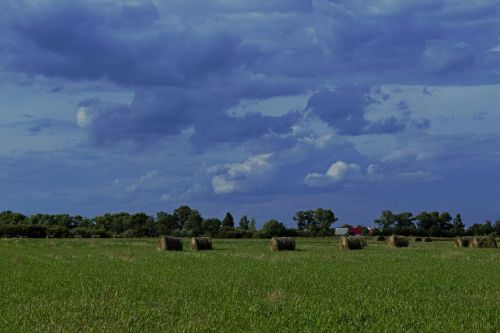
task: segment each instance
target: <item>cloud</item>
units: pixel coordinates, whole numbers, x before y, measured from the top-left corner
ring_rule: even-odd
[[[102,100],[94,99],[81,102],[79,111],[80,117],[84,122],[88,130],[90,142],[96,145],[108,145],[118,142],[132,141],[144,145],[165,138],[169,138],[180,135],[189,129],[191,142],[194,146],[203,150],[212,145],[227,143],[239,143],[258,139],[269,134],[283,134],[291,132],[293,126],[298,120],[300,115],[294,111],[281,116],[268,116],[258,113],[249,113],[242,116],[233,116],[226,112],[232,105],[236,105],[238,101],[237,96],[232,96],[231,87],[220,87],[197,91],[190,91],[189,89],[163,88],[138,92],[130,105],[111,103]]]
[[[91,124],[91,117],[87,108],[85,107],[80,107],[77,112],[76,115],[76,121],[78,126],[81,127],[85,127]]]
[[[422,55],[422,62],[425,69],[431,73],[434,74],[444,75],[455,72],[463,72],[473,66],[476,60],[476,54],[464,43],[452,43],[448,41],[438,40],[432,40],[427,42],[426,47]]]
[[[273,154],[269,153],[265,154],[250,156],[245,162],[239,163],[233,163],[227,164],[221,168],[210,168],[208,172],[216,172],[219,170],[220,174],[213,177],[211,182],[214,193],[218,194],[222,194],[248,190],[253,187],[259,182],[259,178],[264,173],[272,168],[272,166],[269,161]]]
[[[376,99],[376,94],[381,95],[382,100],[387,100],[390,96],[379,91],[380,87],[372,88],[366,85],[359,86],[347,86],[337,87],[334,91],[328,90],[324,90],[315,94],[309,99],[306,110],[310,112],[310,115],[318,117],[324,121],[337,131],[341,135],[346,135],[353,136],[371,134],[394,134],[402,131],[409,127],[421,129],[427,128],[430,120],[426,119],[417,122],[410,119],[411,112],[407,110],[398,118],[392,116],[374,121],[369,121],[366,116],[370,106],[382,103]]]
[[[498,41],[500,33],[498,0],[467,2],[448,0],[398,1],[326,0],[289,0],[241,2],[221,0],[121,1],[92,1],[45,0],[41,1],[4,1],[0,3],[0,57],[3,142],[10,140],[17,143],[2,150],[6,155],[33,150],[32,134],[52,148],[42,154],[28,154],[10,166],[3,155],[0,176],[7,189],[0,201],[19,206],[25,199],[27,209],[69,207],[97,213],[119,209],[156,210],[180,203],[199,205],[211,213],[229,209],[250,209],[289,219],[294,214],[286,207],[338,203],[340,210],[350,205],[347,199],[331,197],[332,188],[368,198],[385,207],[396,191],[404,191],[412,178],[413,199],[420,207],[433,195],[419,182],[423,179],[447,179],[449,186],[467,181],[471,188],[488,187],[498,168],[498,140],[495,129],[496,84],[500,83]],[[441,90],[459,86],[471,93],[470,106],[452,97],[439,100]],[[471,109],[478,119],[486,111],[488,121],[458,123],[441,119],[472,119]],[[55,121],[55,111],[62,120],[73,116],[71,126],[65,128]],[[252,104],[251,112],[230,113],[244,103]],[[60,153],[54,143],[67,142],[68,152]],[[11,101],[29,100],[37,93],[36,106]],[[479,97],[473,91],[488,90],[484,84],[491,84],[490,92]],[[43,189],[55,187],[59,192],[51,198]],[[288,103],[299,96],[308,103]],[[18,118],[18,114],[31,113],[31,119]],[[382,180],[391,186],[382,188],[375,185]],[[349,213],[371,215],[356,208]],[[452,196],[462,191],[442,189]],[[10,85],[18,88],[17,93],[5,88]],[[121,179],[111,187],[110,180]],[[476,134],[470,135],[472,123]],[[467,202],[462,197],[453,202]]]
[[[353,163],[349,164],[345,162],[341,161],[337,161],[332,164],[329,168],[325,174],[317,173],[310,173],[305,176],[304,181],[305,184],[312,187],[319,187],[328,186],[332,184],[344,182],[353,181],[359,180],[363,178],[363,174],[359,165]]]

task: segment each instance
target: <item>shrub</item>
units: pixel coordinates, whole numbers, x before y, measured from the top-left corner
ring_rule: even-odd
[[[72,228],[70,232],[73,237],[85,238],[89,238],[92,236],[93,232],[91,228],[79,227],[73,229]]]
[[[62,226],[51,226],[46,228],[46,236],[48,237],[61,238],[67,238],[71,236],[70,230],[66,227]]]
[[[32,225],[24,224],[14,225],[10,225],[4,224],[6,225],[0,225],[0,237],[22,237],[37,238],[41,238],[46,237],[46,227],[41,225]]]
[[[262,235],[266,238],[277,237],[283,236],[286,232],[286,228],[283,223],[279,222],[276,220],[272,219],[272,220],[266,222],[263,226],[261,231]]]

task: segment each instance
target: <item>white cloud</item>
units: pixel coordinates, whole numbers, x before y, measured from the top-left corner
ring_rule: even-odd
[[[126,192],[131,193],[136,192],[138,190],[138,186],[134,184],[130,185],[126,187]]]
[[[219,175],[212,178],[212,187],[215,193],[218,194],[230,193],[235,191],[238,190],[238,186],[236,182],[237,181],[226,179],[226,175]]]
[[[92,117],[89,111],[86,107],[80,107],[77,112],[76,114],[76,118],[77,124],[79,127],[85,127],[89,125],[92,121]]]
[[[333,163],[330,167],[326,173],[326,175],[332,178],[335,182],[339,182],[344,180],[355,179],[360,179],[362,174],[360,166],[356,164],[348,164],[342,161],[338,161]]]
[[[229,176],[246,175],[256,172],[262,171],[270,166],[268,159],[273,155],[269,153],[270,154],[265,154],[250,156],[246,162],[240,163],[228,164],[227,166],[228,168],[227,173]]]
[[[153,170],[148,172],[147,173],[139,178],[139,182],[145,182],[143,181],[149,180],[154,178],[158,175],[158,171],[157,170]]]
[[[303,181],[305,184],[311,187],[325,187],[331,185],[333,182],[331,178],[324,174],[316,173],[310,173],[305,176],[305,177]]]
[[[268,154],[252,155],[244,162],[227,164],[222,167],[213,166],[207,169],[208,173],[222,172],[222,174],[216,175],[212,178],[212,189],[216,194],[231,193],[237,191],[243,191],[248,188],[254,186],[256,181],[255,176],[261,175],[272,168],[272,167],[268,160],[273,154],[269,152]]]
[[[353,163],[349,164],[343,161],[337,161],[332,164],[325,174],[315,172],[307,174],[304,178],[303,182],[310,187],[325,187],[333,184],[345,182],[349,182],[361,180],[374,180],[381,177],[381,171],[380,167],[373,165],[368,166],[365,175],[359,165]]]
[[[168,201],[172,200],[172,196],[169,194],[163,194],[160,196],[160,200],[163,201]]]

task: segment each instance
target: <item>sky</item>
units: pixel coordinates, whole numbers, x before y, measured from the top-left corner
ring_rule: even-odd
[[[135,1],[83,0],[3,0],[0,4],[0,209],[32,213],[66,213],[92,216],[108,212],[169,211],[185,203],[199,210],[204,216],[221,218],[230,210],[237,220],[243,214],[257,218],[258,225],[273,217],[292,227],[296,210],[331,208],[342,223],[371,225],[382,210],[421,212],[433,210],[461,213],[466,225],[500,218],[500,0],[455,1],[451,0],[277,0],[271,1],[203,0]]]

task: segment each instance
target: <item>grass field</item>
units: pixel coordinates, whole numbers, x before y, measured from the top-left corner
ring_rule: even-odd
[[[359,251],[340,251],[338,242],[330,239],[298,239],[296,252],[269,252],[268,240],[214,240],[215,251],[194,253],[188,250],[187,239],[184,252],[156,252],[156,239],[0,239],[0,331],[122,331],[203,332],[466,332],[500,332],[500,249],[481,249],[453,248],[451,241],[411,244],[409,248],[393,249],[371,241],[366,249]]]

